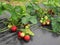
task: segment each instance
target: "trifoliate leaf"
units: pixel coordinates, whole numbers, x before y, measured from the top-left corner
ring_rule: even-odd
[[[37,24],[37,20],[35,16],[31,16],[30,21],[32,24]]]
[[[22,23],[25,24],[27,24],[29,20],[27,18],[23,17],[22,19]]]
[[[22,18],[22,22],[23,24],[27,24],[29,21],[31,16],[30,15],[26,15],[26,16]]]

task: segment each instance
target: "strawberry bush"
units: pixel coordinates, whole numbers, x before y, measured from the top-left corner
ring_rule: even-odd
[[[13,33],[14,32],[18,31],[18,38],[20,38],[21,40],[21,38],[27,41],[31,40],[30,39],[30,36],[34,36],[34,33],[30,30],[30,26],[34,25],[38,23],[42,24],[40,26],[41,29],[43,29],[53,32],[57,34],[60,34],[60,9],[59,11],[60,7],[59,3],[60,5],[59,0],[49,0],[45,1],[45,0],[44,1],[34,0],[27,0],[29,1],[25,0],[16,0],[18,1],[14,0],[15,1],[11,0],[11,1],[5,2],[0,2],[0,14],[1,16],[2,12],[6,11],[10,12],[11,16],[11,17],[7,19],[9,21],[1,21],[7,26],[5,28],[0,30],[0,32],[4,32],[8,30],[6,29],[10,29]],[[44,26],[49,26],[47,27],[51,26],[52,30],[48,29],[49,28],[44,28]],[[40,5],[41,4],[45,7],[41,7]],[[28,38],[28,39],[27,40],[27,38]]]

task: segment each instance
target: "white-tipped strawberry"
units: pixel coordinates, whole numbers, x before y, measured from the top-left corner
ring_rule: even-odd
[[[19,38],[23,38],[25,35],[25,33],[23,32],[18,32],[18,36]]]
[[[47,25],[51,24],[49,23],[51,22],[47,22]]]
[[[45,26],[46,24],[46,22],[43,22],[42,25]]]
[[[48,20],[46,22],[48,26],[50,24],[50,20]]]

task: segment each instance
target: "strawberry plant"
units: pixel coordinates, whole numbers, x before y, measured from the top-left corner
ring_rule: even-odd
[[[22,38],[23,40],[28,41],[30,40],[30,36],[34,36],[34,33],[31,31],[31,29],[30,29],[30,25],[34,25],[34,24],[40,23],[41,25],[43,25],[43,26],[40,26],[40,28],[42,27],[42,29],[45,29],[49,31],[57,33],[57,34],[60,34],[60,30],[59,29],[60,29],[60,26],[59,25],[60,25],[60,5],[59,5],[60,4],[59,2],[59,0],[48,0],[48,1],[44,1],[40,3],[40,1],[39,0],[28,0],[28,1],[27,0],[18,0],[16,1],[16,0],[12,0],[7,2],[0,2],[0,16],[4,11],[8,11],[11,15],[10,15],[11,17],[7,19],[8,21],[0,21],[0,22],[3,22],[6,25],[6,27],[0,30],[0,32],[4,32],[7,31],[9,28],[12,32],[15,32],[18,31],[18,38]],[[45,28],[43,26],[48,26],[49,27],[51,24],[52,30],[49,29],[48,28]],[[39,4],[43,4],[44,8],[39,5]],[[24,37],[22,38],[22,37]],[[23,38],[24,38],[24,39]]]

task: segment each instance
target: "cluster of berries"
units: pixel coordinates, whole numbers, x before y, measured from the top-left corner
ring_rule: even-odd
[[[25,40],[26,41],[30,41],[30,37],[31,39],[30,35],[25,34],[23,31],[19,31],[18,34],[18,38],[21,39]],[[18,28],[16,28],[18,27],[14,25],[12,26],[13,25],[8,25],[8,28],[10,28],[12,32],[16,32]]]
[[[45,25],[49,25],[51,21],[50,20],[48,17],[49,16],[44,16],[44,17],[40,19],[40,23],[44,26]]]

